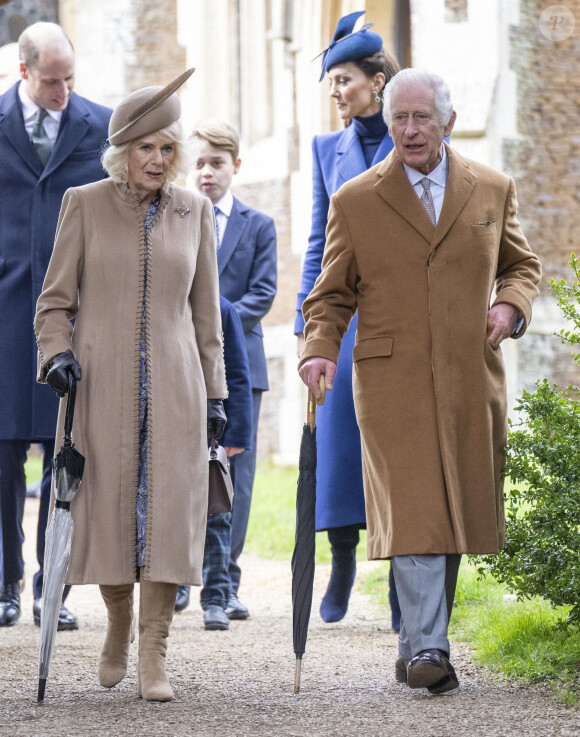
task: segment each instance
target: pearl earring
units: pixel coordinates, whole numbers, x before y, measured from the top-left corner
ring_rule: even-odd
[[[373,90],[373,94],[375,102],[383,104],[384,103],[384,99],[383,94],[379,95],[376,90]]]

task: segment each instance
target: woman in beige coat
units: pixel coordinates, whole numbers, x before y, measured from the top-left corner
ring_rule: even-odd
[[[83,485],[71,508],[75,526],[68,583],[98,583],[108,611],[108,630],[99,664],[99,680],[104,687],[114,687],[126,674],[132,631],[133,582],[140,581],[138,693],[148,700],[167,701],[173,696],[165,671],[166,642],[178,583],[200,585],[207,509],[207,429],[219,436],[226,422],[221,399],[227,397],[221,336],[214,217],[210,201],[169,182],[178,172],[184,152],[177,87],[186,79],[187,73],[166,88],[147,87],[128,96],[113,113],[109,130],[110,147],[103,156],[103,165],[110,175],[108,180],[68,190],[63,201],[53,254],[38,303],[35,325],[39,350],[39,382],[47,382],[61,396],[66,392],[69,371],[82,379],[78,386],[73,441],[86,460]],[[64,412],[60,412],[57,437],[62,437]]]

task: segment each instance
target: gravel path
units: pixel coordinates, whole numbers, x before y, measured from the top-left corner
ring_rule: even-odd
[[[454,645],[451,654],[461,682],[460,690],[436,698],[395,683],[392,675],[397,643],[384,613],[371,606],[366,596],[355,591],[347,617],[340,623],[326,626],[316,613],[329,573],[329,566],[318,567],[315,585],[315,601],[303,669],[301,694],[293,695],[294,658],[291,633],[290,564],[245,557],[242,599],[253,613],[249,620],[232,623],[229,632],[204,632],[195,588],[189,609],[175,617],[169,642],[168,673],[177,698],[166,705],[137,700],[135,688],[136,642],[132,647],[128,677],[109,691],[99,686],[96,675],[99,651],[105,635],[106,615],[96,586],[73,587],[68,603],[81,622],[79,631],[58,633],[44,706],[36,706],[38,631],[32,623],[30,585],[23,592],[23,617],[14,628],[0,628],[0,735],[132,737],[195,735],[199,737],[317,737],[334,737],[394,735],[398,737],[497,736],[579,737],[580,713],[551,701],[545,689],[493,683],[471,662],[467,646]],[[37,502],[29,499],[26,514],[26,557],[29,574],[34,570],[34,530]]]

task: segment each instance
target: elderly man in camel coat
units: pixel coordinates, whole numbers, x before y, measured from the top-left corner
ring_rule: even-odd
[[[528,325],[541,274],[540,264],[528,245],[516,217],[517,204],[513,179],[461,156],[442,140],[451,133],[456,118],[447,86],[439,76],[407,68],[395,76],[386,89],[385,116],[396,148],[384,161],[345,185],[332,197],[322,274],[303,306],[306,340],[299,370],[303,381],[318,395],[318,376],[325,374],[327,389],[331,390],[341,339],[358,308],[358,331],[354,350],[353,383],[356,412],[361,434],[370,559],[392,558],[403,618],[395,671],[396,680],[438,694],[457,688],[458,680],[450,660],[447,633],[461,553],[495,553],[504,543],[502,476],[507,429],[505,375],[500,343],[507,338],[521,338]]]

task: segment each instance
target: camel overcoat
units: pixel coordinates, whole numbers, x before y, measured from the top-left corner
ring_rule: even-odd
[[[148,507],[145,576],[148,580],[200,585],[207,510],[208,468],[206,417],[206,398],[226,398],[213,209],[208,198],[167,183],[154,221],[145,237],[143,214],[135,194],[123,185],[107,180],[66,191],[61,208],[54,249],[38,303],[35,324],[39,353],[38,381],[43,382],[49,360],[70,348],[82,367],[82,380],[78,383],[73,435],[75,446],[86,458],[83,482],[71,508],[75,527],[68,583],[122,584],[136,581],[136,501],[139,441],[139,341],[146,255],[148,264],[146,300],[148,390]],[[62,439],[65,403],[62,399],[58,422],[57,449]]]
[[[304,305],[306,343],[300,362],[319,356],[336,362],[342,336],[358,307],[358,327],[353,356],[353,392],[361,438],[368,536],[368,557],[374,559],[410,554],[495,553],[504,542],[504,518],[501,476],[507,432],[505,378],[501,348],[494,349],[487,339],[487,315],[494,286],[497,294],[494,302],[506,302],[517,308],[524,322],[515,337],[521,337],[528,325],[541,274],[540,264],[528,245],[516,217],[517,204],[513,179],[466,159],[445,144],[448,152],[448,178],[441,215],[434,228],[394,151],[378,166],[345,184],[332,199],[322,272]]]

